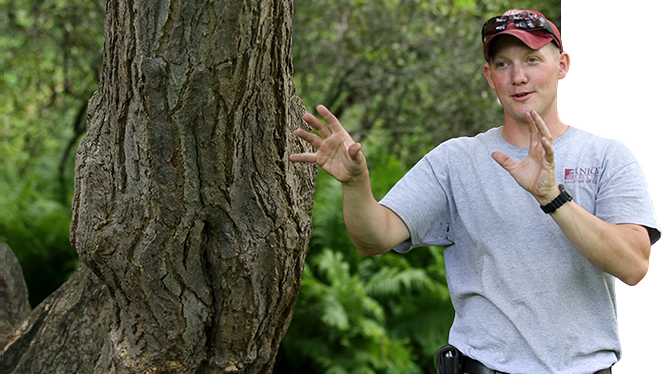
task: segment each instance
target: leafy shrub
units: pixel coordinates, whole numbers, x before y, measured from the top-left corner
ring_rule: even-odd
[[[404,255],[389,253],[369,258],[363,257],[354,246],[344,225],[342,209],[342,196],[340,184],[322,171],[318,177],[313,218],[313,233],[299,295],[289,330],[282,343],[274,373],[300,372],[329,374],[336,373],[434,373],[433,361],[436,350],[447,342],[449,329],[453,319],[453,311],[446,283],[442,248],[418,249]],[[372,166],[371,178],[378,199],[406,172],[393,156],[373,152],[374,147],[365,150],[379,162]]]

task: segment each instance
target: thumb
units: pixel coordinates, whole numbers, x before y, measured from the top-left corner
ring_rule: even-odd
[[[348,151],[350,156],[354,162],[359,162],[360,153],[361,147],[362,147],[360,143],[354,143],[349,147]]]
[[[493,152],[492,154],[492,158],[501,166],[506,170],[509,171],[512,169],[515,164],[515,161],[514,161],[508,156],[500,152]]]

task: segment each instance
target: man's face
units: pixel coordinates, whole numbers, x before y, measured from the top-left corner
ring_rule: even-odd
[[[531,110],[536,110],[546,121],[553,116],[557,116],[557,94],[558,80],[564,78],[568,70],[569,64],[569,56],[565,53],[560,54],[558,49],[550,43],[539,50],[532,50],[518,39],[511,36],[499,36],[494,46],[494,54],[490,61],[484,68],[485,75],[492,89],[496,91],[499,100],[504,107],[505,121],[515,120],[521,122],[526,122],[526,113]]]

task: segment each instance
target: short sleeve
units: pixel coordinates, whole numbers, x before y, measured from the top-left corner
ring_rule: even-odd
[[[607,150],[607,155],[600,178],[596,200],[596,216],[607,222],[617,224],[628,223],[641,225],[647,227],[652,245],[660,238],[661,234],[655,216],[644,175],[638,162],[630,151],[620,142],[612,141]]]
[[[446,189],[447,182],[445,149],[441,145],[421,160],[398,182],[379,203],[394,211],[405,223],[410,233],[410,238],[393,249],[398,252],[403,253],[417,247],[432,245],[447,245],[452,243],[448,236],[450,224],[450,212]],[[436,170],[432,165],[435,159],[438,166]]]

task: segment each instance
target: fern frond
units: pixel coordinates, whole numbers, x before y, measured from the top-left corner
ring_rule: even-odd
[[[339,365],[335,365],[330,367],[325,371],[325,374],[350,374],[346,369]]]
[[[333,285],[345,284],[349,282],[350,274],[350,267],[340,252],[336,252],[326,247],[319,255],[317,255],[313,261],[318,271],[324,275],[326,280]]]
[[[393,268],[383,268],[371,278],[366,285],[366,289],[369,295],[376,296],[395,296],[405,292],[413,292],[423,290],[435,290],[437,286],[436,282],[428,276],[427,272],[422,269],[410,268],[404,270],[400,270]]]
[[[321,321],[327,325],[342,331],[348,330],[350,326],[349,318],[345,309],[338,299],[333,295],[330,294],[321,301],[322,309]]]

